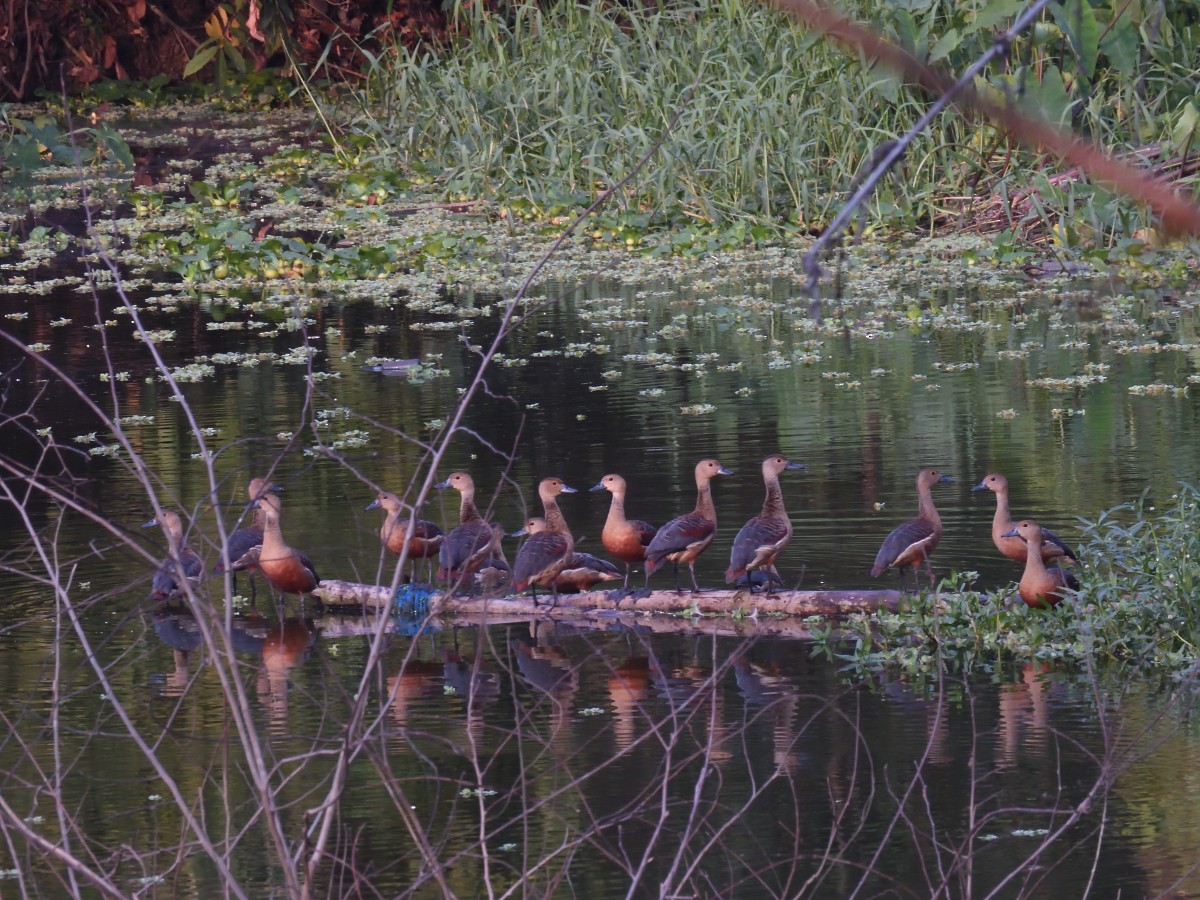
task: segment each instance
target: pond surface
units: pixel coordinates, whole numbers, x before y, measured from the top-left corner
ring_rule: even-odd
[[[320,871],[328,892],[471,896],[508,889],[525,872],[534,894],[592,897],[643,894],[755,897],[956,896],[1107,896],[1200,896],[1198,737],[1172,693],[1037,662],[1008,662],[939,680],[862,672],[804,641],[705,633],[704,622],[663,634],[634,619],[597,633],[520,621],[389,636],[374,668],[363,624],[259,601],[258,612],[238,608],[230,641],[249,714],[286,804],[280,816],[288,845],[302,853],[306,825],[334,779],[332,753],[364,684],[370,735],[349,765],[331,852]],[[585,492],[610,470],[626,476],[630,514],[658,524],[693,507],[692,466],[712,455],[736,473],[714,484],[720,533],[697,567],[701,585],[721,585],[733,534],[762,504],[761,458],[780,451],[807,467],[784,476],[783,492],[796,534],[779,567],[787,584],[811,588],[876,587],[868,572],[884,534],[915,512],[915,472],[932,464],[956,479],[934,493],[947,530],[934,560],[939,575],[970,570],[988,590],[1020,577],[989,541],[993,498],[968,491],[990,470],[1008,475],[1015,514],[1034,516],[1075,545],[1078,520],[1148,493],[1163,498],[1200,471],[1197,400],[1185,389],[1200,376],[1200,338],[1194,297],[1125,292],[1110,284],[977,276],[948,249],[932,285],[920,280],[924,251],[913,251],[899,276],[882,251],[865,253],[849,278],[854,293],[813,323],[790,255],[678,264],[650,279],[615,255],[596,261],[605,278],[539,285],[536,296],[558,298],[509,338],[439,472],[471,471],[492,516],[512,531],[535,509],[537,479],[556,474],[582,492],[560,504],[583,548],[597,553],[608,497]],[[230,703],[190,613],[148,603],[150,566],[125,540],[163,554],[158,530],[139,530],[153,510],[126,457],[93,452],[112,441],[82,398],[47,367],[3,344],[5,485],[20,497],[20,470],[36,469],[113,528],[36,496],[4,508],[2,541],[3,796],[16,818],[53,843],[61,834],[46,778],[57,741],[62,797],[94,856],[107,856],[121,890],[206,897],[223,890],[220,873],[191,842],[178,809],[112,710],[117,697],[212,834],[233,843],[232,874],[256,897],[281,883],[273,848],[241,765]],[[219,514],[230,524],[241,513],[246,480],[272,467],[283,490],[283,534],[330,578],[390,581],[394,564],[378,550],[379,513],[364,511],[378,487],[403,493],[423,451],[479,365],[473,346],[491,340],[498,301],[482,291],[386,303],[296,294],[270,305],[244,295],[204,301],[136,292],[144,327],[174,332],[158,346],[168,366],[212,366],[175,401],[114,295],[62,287],[44,296],[0,295],[0,325],[19,345],[46,344],[41,357],[126,425],[164,503],[187,513],[190,545],[215,564],[214,504],[189,410],[215,457]],[[55,592],[23,572],[46,578],[31,533],[56,551],[90,649],[56,615]],[[63,876],[7,822],[8,874],[49,891]],[[417,377],[390,377],[363,368],[373,358],[422,360]],[[452,524],[458,499],[435,494],[423,516]],[[111,683],[99,684],[88,655],[103,661]],[[112,364],[106,381],[99,318]],[[222,608],[217,580],[203,590]]]

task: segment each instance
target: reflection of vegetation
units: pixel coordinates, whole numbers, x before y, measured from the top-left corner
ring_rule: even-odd
[[[853,659],[864,667],[896,664],[923,669],[948,656],[970,659],[1012,655],[1018,658],[1125,661],[1147,671],[1191,674],[1200,664],[1200,491],[1186,484],[1173,496],[1167,509],[1158,510],[1144,499],[1106,512],[1083,529],[1088,541],[1080,547],[1082,587],[1076,596],[1052,610],[1030,610],[1007,590],[985,594],[970,590],[970,580],[956,577],[943,584],[937,593],[915,597],[907,610],[897,615],[859,616],[850,619],[850,631],[856,643]]]

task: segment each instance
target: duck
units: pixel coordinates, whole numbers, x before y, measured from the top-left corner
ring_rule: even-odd
[[[877,578],[890,568],[900,568],[901,588],[905,589],[904,566],[913,566],[915,584],[920,565],[924,561],[932,588],[934,579],[930,557],[940,540],[943,530],[940,517],[933,503],[931,491],[933,485],[940,483],[953,483],[953,479],[934,468],[925,468],[920,471],[916,480],[919,507],[917,517],[907,521],[893,529],[885,539],[877,555],[871,574]]]
[[[384,491],[364,509],[369,510],[383,508],[387,514],[380,531],[381,542],[389,551],[399,556],[404,554],[407,547],[407,558],[412,560],[415,573],[416,559],[429,559],[438,553],[445,536],[441,528],[433,522],[421,519],[414,519],[403,515],[404,506],[399,497],[393,493]]]
[[[573,593],[590,591],[595,585],[605,582],[621,580],[621,573],[615,565],[586,552],[573,551],[555,580],[555,589],[560,593]],[[538,534],[546,530],[545,520],[540,517],[531,517],[523,528],[513,533],[514,537]]]
[[[536,589],[539,585],[552,591],[554,595],[553,604],[557,604],[558,592],[556,585],[557,578],[574,551],[574,540],[557,503],[557,496],[563,493],[575,493],[575,490],[556,477],[542,479],[539,485],[538,492],[544,507],[544,530],[531,534],[519,550],[512,570],[513,590],[519,594],[528,588],[532,590],[535,607],[537,603]]]
[[[1046,568],[1042,553],[1033,552],[1033,548],[1040,548],[1045,538],[1045,531],[1035,520],[1023,520],[1001,535],[1006,538],[1019,538],[1026,543],[1028,550],[1025,561],[1025,568],[1018,587],[1020,595],[1028,607],[1040,609],[1051,608],[1061,602],[1067,590],[1079,590],[1080,582],[1073,573],[1058,567]]]
[[[589,491],[607,490],[612,494],[608,515],[601,534],[601,541],[606,550],[625,564],[624,588],[628,589],[632,564],[644,561],[646,550],[656,533],[656,529],[644,520],[627,519],[624,508],[627,484],[622,476],[610,473],[603,476]]]
[[[774,567],[776,559],[790,541],[793,531],[792,523],[784,509],[779,478],[784,471],[803,468],[802,464],[791,461],[781,454],[772,454],[762,461],[762,473],[767,493],[760,514],[748,520],[735,537],[731,550],[730,565],[725,575],[727,583],[735,583],[744,578],[753,570],[762,569],[767,572],[766,592],[772,594],[774,579],[769,576],[778,574]],[[747,578],[752,590],[753,581]]]
[[[142,527],[161,526],[168,539],[169,554],[159,565],[152,579],[149,599],[153,601],[168,601],[184,595],[188,585],[194,588],[199,582],[203,573],[203,563],[198,554],[185,544],[182,523],[178,514],[170,510],[162,510]],[[180,572],[186,581],[186,585],[179,580]]]
[[[225,553],[213,569],[214,574],[222,575],[226,572],[225,562],[228,558],[233,590],[236,594],[236,572],[246,570],[250,583],[251,603],[256,599],[256,585],[254,575],[258,570],[258,559],[261,551],[263,536],[264,512],[257,504],[257,500],[263,493],[280,491],[281,488],[260,477],[254,477],[247,485],[247,494],[253,511],[251,524],[234,530],[228,537]]]
[[[281,502],[276,495],[268,493],[260,496],[257,503],[264,511],[263,542],[258,561],[259,570],[272,586],[283,594],[303,595],[312,592],[320,582],[315,566],[307,556],[285,543],[280,528]]]
[[[1015,527],[1009,509],[1009,485],[1005,476],[998,473],[989,473],[976,485],[972,488],[972,492],[991,491],[996,494],[996,509],[992,524],[992,539],[999,552],[1006,557],[1022,563],[1026,562],[1027,550],[1025,541],[1019,537],[1006,537],[1005,534]],[[1043,561],[1047,563],[1057,560],[1063,560],[1071,563],[1078,562],[1076,555],[1060,538],[1048,529],[1042,529],[1043,539],[1040,550]]]
[[[716,475],[733,475],[732,471],[723,466],[716,459],[703,459],[695,466],[695,481],[697,489],[697,499],[694,511],[677,517],[659,528],[646,550],[646,590],[649,590],[649,577],[667,561],[674,564],[676,591],[682,593],[679,581],[679,563],[686,563],[691,573],[694,594],[700,592],[694,569],[695,559],[711,544],[716,532],[716,517],[710,482]]]
[[[444,537],[439,550],[438,579],[455,584],[466,581],[473,575],[488,556],[493,539],[493,530],[480,514],[474,502],[475,486],[472,478],[468,473],[456,472],[435,486],[440,489],[454,488],[460,495],[459,524]]]

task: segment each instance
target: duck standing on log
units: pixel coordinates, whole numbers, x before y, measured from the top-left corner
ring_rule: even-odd
[[[236,594],[236,572],[246,570],[250,585],[250,597],[252,606],[256,598],[256,585],[254,575],[258,570],[258,561],[262,546],[263,536],[264,512],[257,502],[262,494],[282,490],[260,477],[256,477],[248,483],[247,492],[250,505],[253,509],[252,521],[250,525],[237,529],[229,535],[225,553],[214,568],[214,574],[223,575],[225,571],[225,559],[229,561],[228,569],[231,573],[231,586]]]
[[[1034,550],[1043,546],[1045,532],[1038,523],[1032,520],[1023,520],[1001,536],[1007,538],[1018,537],[1027,544],[1025,568],[1018,587],[1021,598],[1031,608],[1046,609],[1057,605],[1069,591],[1079,590],[1079,580],[1070,572],[1058,567],[1047,568],[1043,559],[1043,554]]]
[[[320,581],[314,565],[308,557],[284,542],[280,527],[281,503],[278,497],[269,493],[259,497],[258,504],[264,511],[263,543],[258,562],[259,568],[268,583],[284,594],[292,593],[302,596],[313,591]]]
[[[518,594],[528,588],[532,590],[535,607],[537,603],[536,589],[538,585],[551,590],[554,596],[553,603],[557,604],[558,594],[556,584],[557,578],[573,552],[574,540],[557,503],[557,496],[562,493],[576,493],[575,489],[568,486],[561,479],[553,477],[544,479],[539,483],[539,493],[544,509],[545,530],[529,536],[518,553],[512,570],[513,590]]]
[[[440,546],[437,579],[454,584],[466,583],[488,557],[493,538],[492,528],[481,516],[474,502],[475,486],[471,475],[461,472],[456,472],[435,486],[440,489],[453,488],[460,493],[460,507],[459,524],[446,535]]]
[[[1026,541],[1019,537],[1005,535],[1017,525],[1012,519],[1009,507],[1009,484],[1004,475],[991,472],[972,488],[972,492],[988,490],[996,494],[996,508],[992,525],[992,540],[1002,555],[1018,562],[1025,562],[1027,553]],[[1056,560],[1078,562],[1077,558],[1068,546],[1056,535],[1047,529],[1042,529],[1043,540],[1040,549],[1043,561],[1047,563]]]
[[[586,552],[573,551],[555,580],[555,588],[558,593],[588,592],[597,584],[621,579],[621,574],[615,565]],[[513,533],[514,537],[533,535],[543,532],[546,528],[545,520],[540,517],[533,517],[528,520],[523,528]]]
[[[683,593],[679,581],[679,563],[686,563],[691,573],[694,594],[700,591],[694,570],[695,559],[711,544],[716,532],[716,518],[710,483],[715,476],[734,474],[714,459],[703,459],[695,467],[697,498],[695,509],[670,521],[659,529],[646,550],[646,590],[649,590],[649,578],[666,560],[674,564],[676,592]]]
[[[142,527],[161,526],[167,536],[169,550],[168,555],[159,565],[153,577],[149,599],[156,601],[168,601],[184,594],[185,588],[178,578],[181,571],[185,581],[194,587],[198,584],[203,571],[203,561],[184,541],[181,518],[173,511],[163,510]]]
[[[774,562],[791,539],[793,526],[784,508],[779,477],[786,470],[804,468],[801,464],[789,461],[784,455],[775,454],[764,458],[762,465],[762,473],[766,489],[766,494],[761,513],[747,521],[735,538],[731,550],[730,565],[726,573],[726,583],[734,583],[756,569],[761,569],[766,577],[765,586],[767,594],[771,594],[775,580],[770,576],[775,573]],[[747,578],[752,590],[754,580]]]
[[[403,514],[403,504],[398,496],[390,492],[382,492],[365,509],[369,510],[383,508],[387,514],[380,531],[381,542],[392,554],[402,555],[407,545],[407,557],[411,561],[414,575],[416,570],[416,559],[429,559],[437,554],[445,536],[441,528],[434,523],[423,519],[413,519]]]
[[[895,567],[900,569],[901,589],[905,590],[904,566],[912,566],[914,573],[914,585],[918,584],[918,573],[921,562],[925,562],[931,589],[935,583],[930,558],[938,544],[943,531],[940,517],[933,503],[931,491],[933,484],[952,483],[953,479],[934,468],[925,468],[919,473],[916,480],[919,504],[918,516],[896,527],[885,539],[878,553],[871,573],[873,577],[878,577],[889,568]]]
[[[609,511],[601,536],[602,543],[606,550],[625,564],[624,588],[628,589],[632,563],[644,562],[646,550],[656,533],[655,528],[643,520],[627,520],[624,507],[627,487],[625,479],[618,474],[606,474],[590,491],[608,490],[612,494]]]
[[[504,530],[497,522],[490,525],[492,532],[492,539],[486,556],[475,573],[475,583],[486,593],[492,593],[497,591],[509,582],[511,575],[511,569],[503,550],[502,541],[505,536]]]

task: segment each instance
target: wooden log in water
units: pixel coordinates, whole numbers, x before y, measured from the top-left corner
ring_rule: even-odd
[[[679,614],[692,610],[701,614],[730,615],[735,613],[800,617],[816,615],[844,615],[857,612],[897,611],[902,595],[896,590],[781,591],[773,595],[737,590],[714,590],[693,594],[666,590],[635,598],[626,596],[616,600],[611,590],[561,595],[555,608],[551,610],[549,597],[540,598],[536,606],[530,597],[481,597],[435,594],[430,602],[431,612],[437,616],[489,616],[570,615],[574,613],[618,612]],[[334,580],[321,581],[314,594],[327,605],[341,607],[360,606],[371,610],[390,609],[393,593],[389,588]]]

